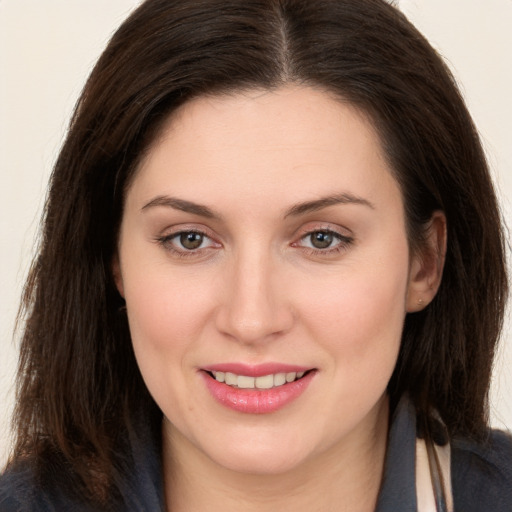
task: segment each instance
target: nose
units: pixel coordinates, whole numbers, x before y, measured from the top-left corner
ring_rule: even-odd
[[[229,336],[240,342],[248,345],[265,343],[289,331],[294,323],[294,315],[291,303],[286,295],[286,286],[283,282],[286,278],[269,255],[262,254],[258,255],[253,253],[249,255],[239,255],[230,267],[225,272],[223,287],[224,293],[216,316],[217,329],[225,335]]]

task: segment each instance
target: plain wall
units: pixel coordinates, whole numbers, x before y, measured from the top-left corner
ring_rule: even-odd
[[[88,73],[116,27],[139,2],[135,0],[1,0],[0,5],[0,367],[0,467],[5,460],[9,444],[9,419],[14,401],[14,377],[17,355],[17,346],[12,334],[22,286],[30,264],[48,177],[64,136],[71,112]],[[469,107],[480,130],[500,193],[507,224],[512,225],[512,145],[510,141],[512,110],[512,68],[510,54],[512,47],[512,0],[403,0],[397,3],[447,60],[460,82]],[[504,338],[496,365],[491,404],[493,425],[512,428],[512,342],[508,320]]]

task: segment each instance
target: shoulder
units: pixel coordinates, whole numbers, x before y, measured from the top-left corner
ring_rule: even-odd
[[[88,511],[92,509],[74,500],[58,491],[59,486],[45,486],[40,484],[37,480],[30,462],[22,462],[8,468],[4,474],[0,475],[0,512],[54,512],[65,510]],[[52,480],[52,470],[49,468],[48,481]]]
[[[491,510],[495,512],[510,512],[512,508],[512,436],[508,433],[495,430],[489,432],[488,438],[483,442],[478,443],[467,439],[454,439],[452,443],[452,483],[456,510],[463,510],[467,512],[479,512]]]
[[[34,480],[33,474],[28,465],[24,464],[20,464],[15,467],[10,467],[0,477],[0,511],[5,512],[19,512],[27,510],[42,511],[53,510],[45,504],[44,496],[38,490]]]

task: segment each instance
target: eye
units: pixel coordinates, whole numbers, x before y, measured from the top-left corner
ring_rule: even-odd
[[[305,239],[309,239],[311,246],[317,249],[325,249],[330,247],[336,240],[335,236],[332,232],[324,231],[317,231],[309,234]]]
[[[203,234],[195,232],[185,232],[176,236],[175,238],[179,238],[179,242],[184,249],[190,250],[194,250],[200,248],[204,241],[205,236]]]
[[[157,238],[157,240],[165,249],[183,256],[190,254],[190,255],[198,253],[204,249],[221,247],[219,243],[214,242],[211,238],[201,231],[189,230],[177,232]]]
[[[320,229],[309,232],[300,238],[300,240],[294,245],[318,254],[331,254],[336,253],[348,248],[349,245],[353,242],[353,238],[341,234],[332,230],[326,229]]]

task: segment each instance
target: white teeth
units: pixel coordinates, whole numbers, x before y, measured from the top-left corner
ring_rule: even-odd
[[[286,373],[286,382],[293,382],[296,378],[297,375],[296,372],[288,372],[290,373]]]
[[[254,389],[255,383],[255,379],[254,377],[242,376],[238,376],[237,379],[237,384],[238,388],[247,389]]]
[[[217,381],[235,387],[242,389],[269,389],[281,386],[287,383],[290,383],[304,376],[305,372],[294,372],[271,374],[258,377],[254,377],[238,375],[228,372],[213,371],[212,374]]]
[[[228,372],[226,372],[225,375],[225,383],[229,385],[237,385],[237,377],[235,374]]]
[[[255,387],[259,389],[269,389],[273,387],[274,387],[274,376],[272,375],[267,375],[265,376],[261,376],[256,378],[255,381]]]
[[[280,386],[285,384],[286,382],[286,374],[284,373],[279,373],[274,375],[274,386]]]

